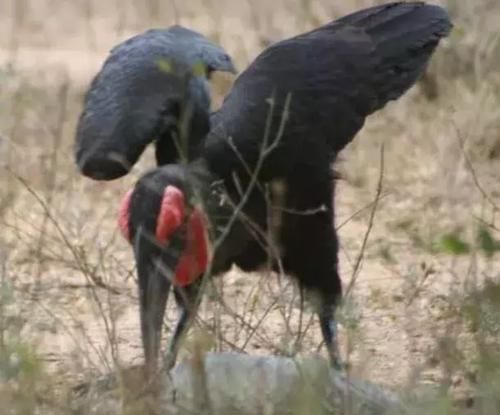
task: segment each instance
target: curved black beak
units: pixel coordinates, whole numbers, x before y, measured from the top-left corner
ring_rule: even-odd
[[[181,255],[183,241],[179,231],[172,239],[167,247],[159,247],[152,235],[148,234],[141,228],[137,231],[134,241],[134,251],[137,264],[141,333],[147,374],[150,376],[156,374],[161,345],[161,335],[165,311],[170,290],[175,274],[175,269]]]

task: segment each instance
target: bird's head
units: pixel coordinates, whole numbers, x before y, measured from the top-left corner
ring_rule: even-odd
[[[199,63],[203,63],[207,70],[207,75],[209,78],[212,73],[217,71],[230,73],[234,75],[238,72],[236,67],[230,55],[219,45],[200,33],[186,27],[178,25],[174,25],[168,28],[168,32],[176,38],[176,42],[179,49],[178,57],[183,56],[186,60],[192,64]]]
[[[191,284],[204,273],[210,260],[210,244],[208,234],[208,221],[198,197],[186,171],[181,165],[168,165],[153,170],[142,177],[133,189],[129,190],[122,200],[119,213],[119,227],[122,234],[134,247],[137,261],[151,261],[151,256],[161,257],[162,265],[172,270],[173,285],[184,286]]]

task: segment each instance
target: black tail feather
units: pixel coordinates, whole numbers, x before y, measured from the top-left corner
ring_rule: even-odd
[[[449,34],[453,26],[446,10],[439,6],[426,4],[422,2],[397,2],[374,7],[361,11],[336,21],[361,28],[369,35],[375,46],[377,54],[380,58],[379,74],[383,74],[378,90],[382,102],[397,99],[409,89],[423,72],[440,40]]]

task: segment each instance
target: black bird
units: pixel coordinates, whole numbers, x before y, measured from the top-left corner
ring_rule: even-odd
[[[311,31],[274,44],[262,52],[237,79],[219,111],[211,118],[211,128],[200,157],[185,164],[171,164],[156,169],[144,175],[127,195],[121,207],[120,228],[133,245],[138,271],[142,333],[147,367],[155,367],[159,351],[161,325],[168,293],[172,284],[181,312],[170,346],[168,367],[175,362],[179,338],[196,312],[198,290],[204,274],[221,274],[234,263],[248,272],[270,263],[272,267],[296,278],[300,287],[314,298],[322,332],[333,364],[337,362],[334,312],[341,299],[342,290],[338,270],[338,242],[334,224],[334,183],[331,167],[337,155],[354,137],[362,127],[367,116],[380,109],[389,101],[397,99],[414,84],[425,68],[440,40],[448,35],[452,25],[444,8],[419,2],[394,2],[358,11]]]
[[[135,163],[148,144],[154,141],[156,146],[156,156],[158,164],[172,163],[182,158],[193,158],[210,128],[209,116],[210,98],[208,79],[214,70],[236,73],[232,60],[222,48],[195,31],[177,25],[166,29],[152,29],[131,38],[114,47],[90,85],[85,97],[84,106],[77,125],[75,154],[77,164],[82,174],[96,180],[112,180],[126,174]]]

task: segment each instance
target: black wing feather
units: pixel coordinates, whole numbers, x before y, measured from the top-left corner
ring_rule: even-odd
[[[363,125],[367,116],[385,106],[387,102],[398,98],[412,86],[424,69],[440,39],[449,33],[451,25],[446,11],[439,7],[417,2],[405,3],[399,2],[366,9],[344,17],[307,33],[276,43],[264,51],[238,78],[213,121],[214,126],[205,144],[205,154],[213,170],[225,177],[231,170],[242,170],[241,156],[245,159],[247,165],[254,166],[261,153],[263,139],[266,135],[266,120],[270,110],[267,101],[274,92],[273,123],[268,136],[271,140],[276,137],[285,107],[287,93],[291,93],[290,113],[279,147],[266,161],[261,172],[262,178],[285,174],[297,162],[303,161],[312,146],[332,153],[332,157],[347,145]],[[233,144],[227,143],[230,136]]]
[[[223,49],[198,33],[179,26],[174,26],[168,29],[152,29],[131,38],[114,47],[99,72],[92,81],[84,101],[84,107],[79,119],[76,134],[76,161],[83,174],[94,179],[111,180],[126,174],[149,143],[165,134],[170,141],[169,131],[175,127],[184,104],[192,105],[194,114],[191,118],[190,150],[208,133],[210,99],[205,72],[193,73],[193,66],[202,63],[210,70],[235,71],[232,61]],[[163,156],[165,161],[173,162],[179,157],[172,144]]]

